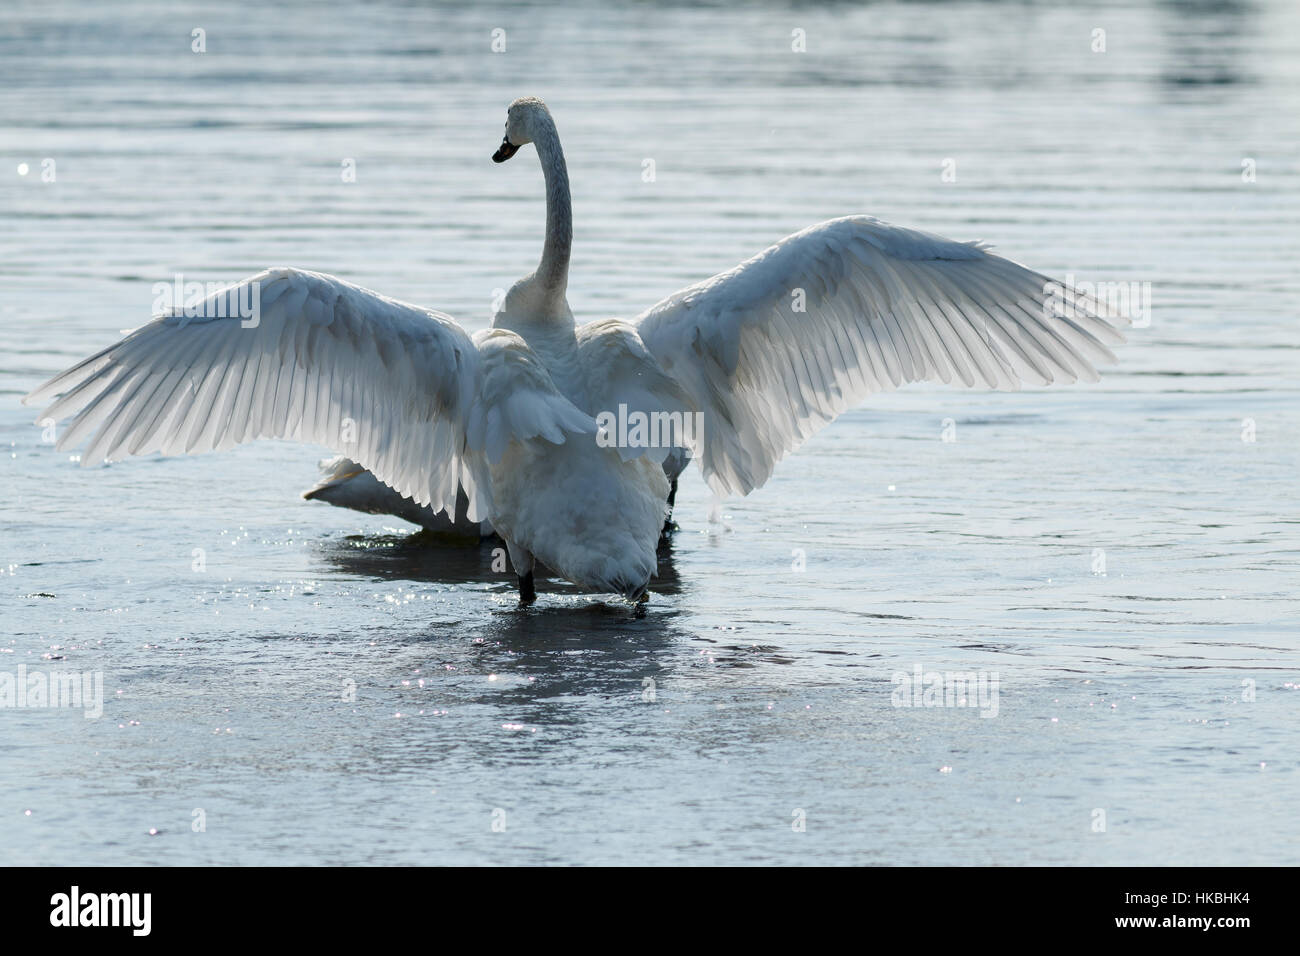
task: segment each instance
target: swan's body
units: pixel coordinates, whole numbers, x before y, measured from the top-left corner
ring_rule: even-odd
[[[462,521],[486,521],[505,539],[525,601],[531,600],[534,559],[581,586],[638,598],[655,572],[655,551],[670,485],[661,462],[695,457],[715,494],[746,494],[765,483],[779,460],[865,395],[922,380],[1015,389],[1022,382],[1097,380],[1093,363],[1115,360],[1106,345],[1123,341],[1102,305],[982,248],[858,216],[825,222],[788,237],[735,269],[677,292],[630,322],[607,320],[576,327],[565,296],[572,235],[568,177],[553,120],[540,100],[512,103],[498,163],[534,141],[547,183],[547,234],[539,269],[513,285],[491,327],[470,337],[449,316],[391,300],[330,276],[288,269],[266,271],[209,298],[201,316],[165,315],[47,382],[24,401],[58,398],[41,419],[77,415],[58,443],[61,449],[92,436],[82,465],[132,454],[216,451],[259,437],[290,438],[324,445],[364,466],[381,482],[423,507],[455,514],[463,493]],[[704,432],[672,432],[674,449],[645,443],[611,447],[598,419],[619,410],[699,416]],[[237,305],[256,302],[256,323],[239,314]]]
[[[468,520],[468,497],[462,489],[458,491],[454,509],[437,511],[401,494],[382,482],[360,464],[342,455],[320,462],[322,476],[315,486],[303,493],[303,499],[319,501],[368,514],[392,515],[417,525],[426,531],[475,541],[492,536],[491,522]]]

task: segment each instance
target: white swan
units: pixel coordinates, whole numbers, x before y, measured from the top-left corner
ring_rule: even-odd
[[[831,220],[795,233],[733,269],[673,294],[631,321],[604,320],[577,327],[565,298],[572,233],[567,172],[554,122],[542,101],[528,97],[511,103],[497,163],[534,142],[546,183],[546,239],[538,269],[512,286],[491,328],[470,336],[443,313],[397,302],[330,276],[290,269],[268,270],[208,298],[199,316],[164,315],[55,377],[23,399],[28,403],[58,397],[39,420],[76,415],[57,445],[62,449],[90,438],[82,466],[129,455],[215,451],[261,437],[289,438],[326,446],[362,464],[395,491],[435,510],[454,509],[462,487],[469,521],[488,520],[505,541],[519,580],[521,604],[533,601],[535,559],[581,587],[640,599],[656,569],[655,551],[670,485],[661,464],[670,449],[633,442],[609,448],[608,416],[617,411],[701,416],[703,433],[677,428],[669,438],[692,454],[715,493],[744,495],[761,486],[784,456],[865,395],[921,380],[997,388],[1097,378],[1093,363],[1115,361],[1107,346],[1123,341],[1104,305],[971,243],[961,243],[861,216]]]
[[[315,486],[303,493],[302,497],[369,514],[391,515],[420,526],[425,531],[475,541],[491,536],[493,532],[489,521],[470,521],[468,517],[468,497],[463,489],[458,491],[454,508],[447,511],[437,511],[426,505],[421,505],[384,484],[360,464],[344,456],[337,456],[320,462],[322,476]]]
[[[421,505],[386,485],[360,464],[344,456],[336,456],[319,462],[321,477],[315,485],[302,494],[303,498],[369,514],[390,515],[420,526],[423,530],[456,539],[479,541],[495,535],[489,520],[470,521],[468,517],[468,497],[463,489],[458,490],[454,511],[438,511],[427,505]],[[674,454],[665,460],[663,467],[671,483],[660,543],[676,528],[672,516],[678,477],[688,462],[688,452],[674,448]]]

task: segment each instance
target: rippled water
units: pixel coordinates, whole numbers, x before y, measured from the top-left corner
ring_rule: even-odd
[[[104,717],[51,709],[0,709],[0,862],[84,863],[1295,863],[1298,783],[1297,531],[1300,41],[1295,5],[1278,2],[1067,6],[979,3],[807,7],[509,6],[231,4],[224,12],[166,4],[17,4],[0,13],[0,471],[0,668],[103,672]],[[148,318],[157,280],[233,280],[275,263],[323,270],[485,325],[494,293],[534,265],[542,234],[541,174],[530,150],[503,168],[489,162],[512,97],[539,93],[555,111],[573,179],[577,231],[569,299],[580,319],[630,314],[810,223],[855,212],[994,244],[1006,255],[1076,279],[1151,282],[1154,313],[1100,385],[995,394],[918,386],[865,402],[784,463],[766,487],[709,519],[710,498],[694,472],[679,496],[678,532],[644,620],[552,581],[534,611],[516,611],[511,577],[491,573],[491,548],[419,548],[397,524],[300,500],[322,451],[270,442],[194,459],[146,459],[85,471],[52,448],[17,399],[45,378]],[[998,676],[998,709],[894,707],[895,674],[917,668]]]

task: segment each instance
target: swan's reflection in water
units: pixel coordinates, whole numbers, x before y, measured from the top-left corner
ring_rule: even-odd
[[[500,541],[456,542],[415,535],[353,536],[329,541],[320,552],[323,561],[342,574],[381,581],[422,582],[453,588],[455,618],[392,635],[394,642],[418,646],[425,660],[424,673],[436,670],[447,684],[446,675],[509,674],[494,686],[473,685],[474,699],[519,711],[522,719],[551,720],[549,704],[558,699],[585,696],[641,695],[667,677],[675,663],[695,658],[692,633],[683,626],[686,614],[672,605],[682,586],[675,567],[670,543],[660,550],[658,578],[653,579],[649,606],[642,616],[625,599],[589,594],[557,577],[539,581],[539,603],[526,609],[515,606],[516,580],[511,570],[500,571]],[[393,680],[405,678],[411,655],[407,652],[395,658]],[[423,606],[412,602],[410,613],[423,614]],[[531,704],[542,710],[528,713]]]

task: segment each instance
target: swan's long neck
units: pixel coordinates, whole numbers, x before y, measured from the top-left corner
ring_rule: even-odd
[[[545,244],[536,277],[549,302],[559,305],[562,310],[567,310],[564,305],[572,241],[572,220],[570,188],[566,165],[558,134],[550,117],[546,116],[533,137],[545,179],[547,208]]]

